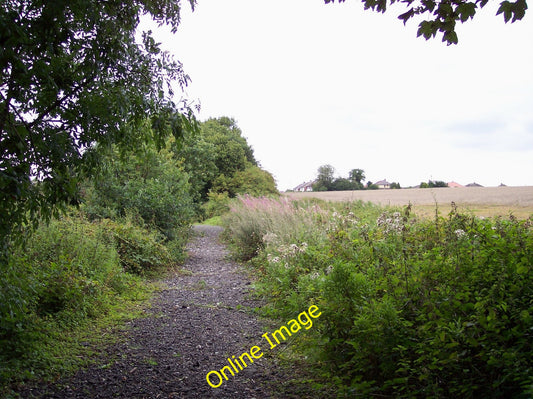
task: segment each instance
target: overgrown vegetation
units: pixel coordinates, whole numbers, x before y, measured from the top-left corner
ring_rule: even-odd
[[[0,270],[0,377],[1,381],[0,392],[6,393],[10,384],[32,378],[49,378],[59,373],[65,372],[87,360],[87,356],[73,356],[82,351],[79,342],[75,342],[74,337],[85,334],[84,341],[88,342],[95,339],[95,334],[83,333],[96,323],[105,319],[108,324],[123,318],[131,318],[136,312],[136,302],[147,298],[152,288],[135,274],[142,270],[133,266],[146,266],[139,259],[150,263],[150,267],[172,267],[171,256],[161,244],[156,232],[134,227],[130,222],[120,223],[108,221],[90,222],[77,213],[39,226],[24,248],[20,248],[11,254],[8,264]]]
[[[198,107],[173,93],[176,88],[183,90],[190,80],[180,63],[154,41],[151,32],[138,31],[141,16],[147,16],[160,25],[167,24],[175,33],[183,9],[179,1],[128,0],[102,4],[95,1],[36,1],[14,0],[0,3],[0,226],[0,396],[7,392],[10,384],[34,377],[45,378],[55,376],[75,365],[79,348],[70,337],[80,335],[92,323],[115,319],[138,297],[144,297],[150,285],[142,278],[176,266],[183,258],[188,229],[193,221],[216,214],[227,207],[228,198],[246,192],[258,195],[277,193],[274,178],[260,167],[235,121],[229,118],[213,119],[200,124],[194,114]],[[194,9],[195,0],[185,1]]]
[[[184,171],[188,174],[191,187],[191,195],[197,205],[196,210],[199,218],[211,217],[222,214],[228,210],[229,199],[241,194],[248,194],[256,196],[267,195],[279,195],[273,176],[268,172],[261,168],[254,156],[254,151],[243,136],[241,130],[234,119],[226,117],[209,119],[201,124],[199,133],[187,135],[183,142],[174,142],[172,149],[177,160],[182,161]]]
[[[206,216],[219,215],[227,210],[229,198],[237,192],[277,193],[272,175],[258,167],[251,150],[233,120],[223,118],[204,123],[210,128],[184,142],[177,142],[170,137],[160,149],[152,140],[145,141],[134,149],[125,150],[111,145],[106,152],[100,148],[102,172],[95,178],[86,179],[80,187],[82,205],[51,221],[41,220],[37,227],[21,226],[19,231],[25,234],[24,240],[12,241],[5,263],[0,262],[0,374],[3,392],[14,383],[21,383],[30,378],[47,378],[69,370],[87,357],[73,355],[80,349],[69,337],[81,334],[93,324],[116,319],[119,305],[126,309],[137,297],[146,298],[151,286],[148,279],[179,265],[185,258],[185,248],[191,223]],[[221,169],[230,158],[241,162],[241,166],[227,164],[225,171]],[[215,166],[209,172],[210,158]],[[127,310],[124,317],[134,317]],[[203,146],[210,149],[202,153]]]
[[[360,202],[339,204],[289,202],[242,197],[225,220],[236,254],[242,259],[251,259],[260,279],[260,292],[271,300],[270,312],[283,318],[296,314],[312,303],[319,306],[324,315],[307,344],[307,353],[322,365],[322,372],[338,384],[340,395],[368,397],[525,397],[530,397],[533,391],[533,219],[521,220],[514,218],[481,219],[452,210],[449,215],[419,220],[410,214],[410,209],[386,209]]]

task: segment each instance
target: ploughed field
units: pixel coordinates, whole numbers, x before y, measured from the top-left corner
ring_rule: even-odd
[[[346,191],[314,192],[288,192],[283,194],[292,199],[305,199],[316,198],[328,201],[356,201],[360,200],[386,206],[404,206],[411,203],[415,213],[421,216],[434,216],[436,208],[442,214],[447,214],[451,209],[452,201],[462,211],[471,212],[476,215],[485,217],[498,215],[507,216],[511,213],[515,216],[521,218],[526,218],[533,215],[533,186],[524,186],[522,187],[469,187],[459,188],[393,189]]]

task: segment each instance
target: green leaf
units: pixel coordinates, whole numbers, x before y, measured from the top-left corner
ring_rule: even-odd
[[[443,37],[442,41],[445,42],[449,45],[458,43],[458,37],[456,32],[454,31],[447,31],[443,36]]]
[[[407,21],[415,15],[415,13],[414,8],[411,8],[410,10],[405,13],[398,16],[398,19],[402,20],[404,24],[405,25]]]
[[[469,19],[473,18],[476,12],[476,4],[474,3],[461,3],[456,9],[456,13],[459,14],[459,18],[461,22],[465,22]]]

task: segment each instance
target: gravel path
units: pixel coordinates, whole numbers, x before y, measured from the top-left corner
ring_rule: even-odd
[[[262,305],[248,295],[250,282],[241,267],[228,259],[226,248],[217,240],[222,228],[211,226],[195,226],[195,236],[189,244],[189,258],[183,267],[190,271],[190,275],[179,275],[165,281],[165,288],[154,301],[147,317],[132,321],[127,331],[128,336],[124,343],[118,344],[109,349],[108,358],[68,379],[61,380],[50,386],[35,388],[22,393],[22,397],[37,398],[244,398],[250,399],[299,397],[296,386],[291,394],[290,378],[275,363],[275,358],[266,354],[233,376],[226,372],[230,378],[217,388],[213,388],[206,382],[206,374],[212,370],[219,370],[228,364],[226,359],[234,355],[238,357],[253,346],[261,343],[261,335],[268,330],[248,309]],[[215,386],[219,382],[216,374],[212,374],[211,381]],[[283,387],[284,394],[274,393]]]

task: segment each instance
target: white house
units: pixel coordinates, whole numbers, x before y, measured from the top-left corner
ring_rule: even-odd
[[[310,181],[301,184],[295,187],[293,190],[297,192],[309,192],[313,191],[312,185],[316,182],[314,181]]]
[[[378,186],[379,189],[390,189],[390,187],[391,183],[390,183],[385,179],[383,180],[381,180],[375,183],[374,184]]]

